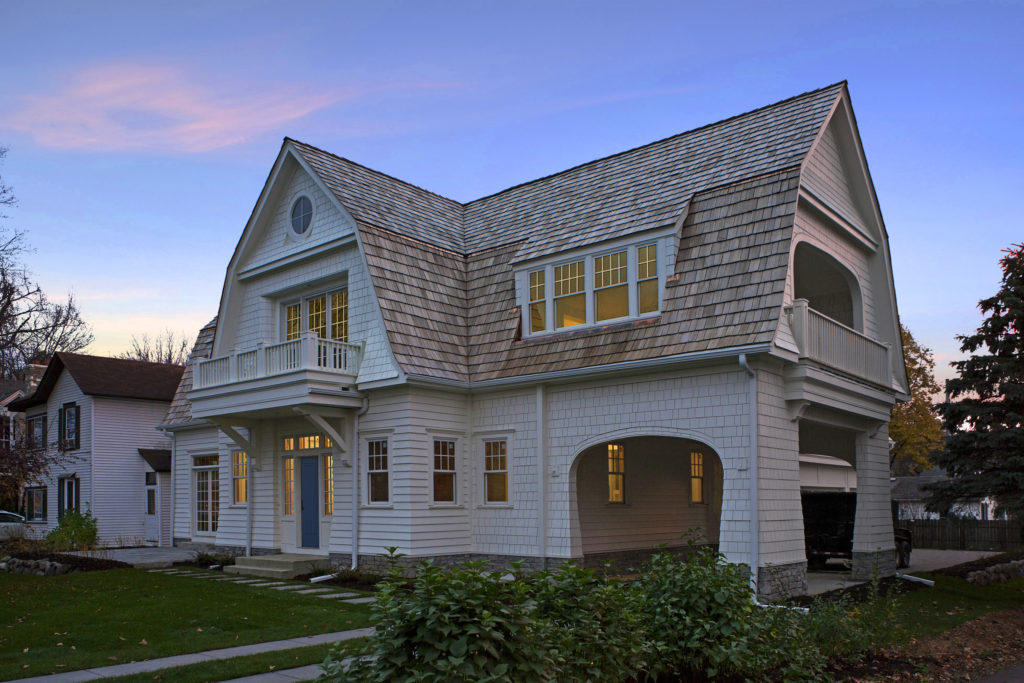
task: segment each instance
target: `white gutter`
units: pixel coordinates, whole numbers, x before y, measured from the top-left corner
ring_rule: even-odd
[[[546,569],[547,545],[547,495],[546,476],[547,472],[545,390],[544,384],[536,386],[536,419],[537,441],[538,477],[537,481],[538,487],[539,508],[538,513],[538,550],[541,560],[542,569]]]
[[[359,451],[359,435],[358,426],[360,417],[367,413],[369,406],[369,399],[364,397],[362,408],[354,414],[353,419],[352,439],[349,446],[352,475],[351,494],[351,541],[352,549],[351,568],[354,572],[358,567],[359,533],[359,462],[360,458]]]
[[[754,598],[756,603],[758,592],[759,542],[759,515],[758,486],[759,482],[758,469],[758,426],[757,403],[757,382],[756,373],[749,365],[746,353],[741,353],[738,358],[739,365],[747,373],[749,380],[750,434],[749,495],[751,514],[751,561],[750,565],[751,581],[754,592]]]

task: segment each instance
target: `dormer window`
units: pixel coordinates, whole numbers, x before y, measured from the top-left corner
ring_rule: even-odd
[[[590,254],[581,254],[569,259],[563,258],[520,272],[517,280],[522,297],[523,327],[528,337],[578,327],[603,325],[659,313],[666,269],[659,262],[659,256],[667,253],[668,238],[663,237],[632,244],[619,243],[615,248]]]

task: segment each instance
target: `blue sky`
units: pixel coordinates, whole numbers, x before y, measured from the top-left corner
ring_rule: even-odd
[[[1024,188],[1024,4],[1018,2],[778,3],[585,2],[223,2],[29,3],[0,0],[0,58],[6,67],[0,81],[0,144],[10,148],[0,173],[20,199],[4,225],[25,230],[36,250],[28,263],[51,294],[74,292],[97,337],[91,353],[122,351],[133,332],[186,331],[190,336],[215,313],[225,268],[285,134],[459,200],[465,200],[846,79],[889,234],[901,317],[918,339],[935,350],[940,378],[951,374],[944,364],[959,354],[954,334],[972,331],[980,322],[976,301],[996,291],[1000,250],[1024,237],[1020,196]]]

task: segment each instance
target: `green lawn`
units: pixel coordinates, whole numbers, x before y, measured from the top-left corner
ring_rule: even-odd
[[[960,624],[991,612],[1024,607],[1024,578],[983,586],[975,586],[964,579],[935,574],[924,574],[920,576],[936,581],[935,586],[902,594],[897,599],[896,617],[902,633],[907,637],[924,637],[948,630]]]
[[[206,579],[166,575],[131,569],[122,569],[43,577],[0,573],[0,680],[94,667],[362,627],[369,625],[369,605],[351,605],[324,599]]]
[[[314,664],[322,663],[333,646],[327,644],[241,657],[177,667],[140,674],[104,679],[112,683],[148,683],[152,681],[172,681],[176,683],[204,683],[208,681],[220,681]],[[368,640],[364,638],[345,642],[347,652],[354,654],[361,652]]]

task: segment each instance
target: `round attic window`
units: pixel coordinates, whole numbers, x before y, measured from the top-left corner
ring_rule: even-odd
[[[291,225],[294,232],[299,235],[304,234],[309,228],[312,218],[313,208],[311,200],[306,196],[300,196],[294,201],[291,212]]]

